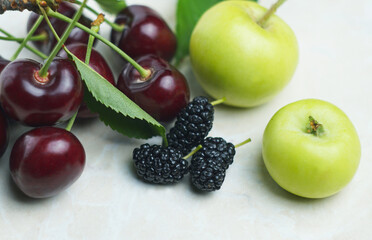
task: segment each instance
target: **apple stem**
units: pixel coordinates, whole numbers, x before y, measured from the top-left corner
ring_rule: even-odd
[[[26,44],[25,43],[25,48],[29,50],[35,54],[36,55],[43,59],[45,59],[49,57],[47,56],[38,50]],[[6,31],[0,28],[0,32],[1,32],[8,37],[12,38],[16,38],[15,37]],[[22,39],[22,41],[18,41],[16,42],[20,43],[25,39]]]
[[[191,157],[192,156],[202,148],[202,145],[198,145],[194,150],[187,155],[182,158],[185,159],[185,160]]]
[[[86,4],[87,0],[84,0],[83,4],[75,15],[71,22],[60,39],[59,38],[53,27],[50,22],[48,17],[43,7],[39,6],[42,13],[45,17],[45,19],[52,31],[58,41],[57,45],[56,45],[43,66],[39,71],[39,75],[43,77],[47,75],[48,69],[53,60],[60,50],[69,36],[75,25],[80,18],[82,14],[84,7]]]
[[[278,0],[276,3],[271,6],[271,7],[265,14],[261,19],[259,19],[257,23],[261,26],[264,27],[264,26],[269,18],[273,15],[276,11],[286,0]]]
[[[37,29],[43,20],[44,18],[43,16],[39,16],[39,17],[33,26],[28,34],[14,54],[10,59],[12,61],[13,61],[18,57],[22,50],[25,46],[34,33]]]
[[[141,66],[130,57],[124,52],[114,44],[112,43],[108,40],[97,33],[96,33],[85,26],[77,22],[75,26],[92,35],[114,50],[133,66],[140,74],[142,79],[146,79],[151,76],[152,72],[151,70],[146,69]],[[57,12],[55,12],[49,8],[47,11],[48,16],[54,17],[63,21],[71,23],[72,21],[73,20]]]
[[[110,21],[105,18],[104,21],[114,30],[118,32],[120,32],[124,30],[125,26],[123,25],[119,25]],[[91,7],[87,5],[86,8],[88,10],[94,14],[98,16],[98,15],[102,13],[100,13],[95,10]],[[75,0],[74,1],[74,3],[81,5],[82,3],[81,1]]]
[[[322,124],[321,124],[311,116],[309,116],[309,123],[307,125],[306,130],[307,128],[307,133],[312,134],[316,136],[318,136],[325,131],[324,130],[324,129]]]
[[[223,98],[216,100],[212,102],[211,103],[212,106],[215,106],[220,104],[226,101],[226,97],[223,97]]]
[[[234,145],[235,148],[238,148],[250,142],[251,142],[251,138],[248,138],[248,139],[238,144]]]

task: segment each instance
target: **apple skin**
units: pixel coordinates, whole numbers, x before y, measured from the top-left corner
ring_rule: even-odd
[[[285,22],[275,15],[271,16],[263,28],[256,23],[267,10],[253,1],[223,1],[205,12],[194,29],[190,42],[190,54],[193,70],[198,81],[208,94],[217,99],[226,97],[225,104],[240,107],[253,107],[264,103],[270,100],[286,86],[294,74],[298,61],[298,46],[296,38],[292,30]]]
[[[265,130],[263,138],[263,146],[262,153],[265,165],[269,173],[276,182],[282,187],[288,191],[296,195],[308,198],[322,198],[330,196],[338,192],[350,182],[358,167],[361,155],[361,147],[358,135],[353,125],[344,112],[332,104],[321,100],[311,99],[305,99],[290,104],[282,108],[272,117]],[[309,122],[309,115],[322,124],[325,132],[317,136],[307,132],[306,127]]]

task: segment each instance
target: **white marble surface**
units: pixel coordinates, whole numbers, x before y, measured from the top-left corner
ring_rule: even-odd
[[[237,109],[220,106],[216,109],[216,119],[211,135],[224,137],[235,144],[250,136],[254,142],[237,150],[236,161],[229,169],[222,190],[209,194],[198,194],[193,191],[187,177],[182,183],[171,186],[154,186],[138,180],[132,168],[131,151],[144,141],[129,139],[116,133],[98,121],[78,122],[72,131],[81,139],[87,154],[87,164],[82,176],[71,188],[54,198],[42,200],[34,200],[24,197],[15,187],[10,177],[8,167],[9,149],[0,161],[0,239],[11,240],[109,239],[263,239],[346,240],[351,239],[366,240],[372,238],[372,160],[372,94],[372,0],[348,1],[313,0],[309,1],[288,1],[277,13],[293,28],[298,38],[300,49],[300,63],[292,82],[272,102],[253,109]],[[362,144],[362,158],[358,172],[350,184],[339,194],[323,200],[309,200],[294,196],[279,187],[266,172],[261,156],[261,141],[264,128],[272,115],[281,107],[288,103],[305,98],[320,98],[334,103],[346,112],[357,128]],[[29,13],[7,13],[0,17],[0,26],[19,36],[25,36],[25,23]],[[174,27],[175,0],[127,1],[131,3],[142,3],[155,7]],[[193,95],[203,94],[193,77],[188,60],[181,69],[186,75],[192,87]],[[0,41],[0,54],[9,58],[17,45]],[[13,124],[11,147],[14,140],[25,129]],[[110,57],[111,51],[106,47],[99,45],[106,56]],[[274,0],[261,0],[263,6],[270,6]],[[119,70],[121,66],[113,61],[115,71]],[[108,37],[109,31],[105,27],[103,34]],[[22,56],[33,56],[24,50]],[[157,137],[150,142],[160,142]]]

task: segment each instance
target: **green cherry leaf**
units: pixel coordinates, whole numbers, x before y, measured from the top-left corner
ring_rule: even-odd
[[[165,144],[167,144],[165,128],[120,91],[87,65],[76,57],[75,55],[68,53],[70,57],[74,62],[81,75],[82,80],[85,82],[86,88],[84,94],[84,100],[90,110],[99,114],[100,119],[108,126],[124,135],[134,138],[147,139],[156,136],[162,136]]]
[[[180,63],[181,60],[189,54],[189,44],[192,32],[199,19],[203,14],[206,11],[214,5],[224,0],[178,0],[176,16],[176,34],[178,42],[177,52],[175,57],[176,65]],[[251,0],[254,1],[258,0]]]
[[[123,0],[95,0],[105,12],[113,14],[116,14],[122,10],[127,6],[126,2]]]

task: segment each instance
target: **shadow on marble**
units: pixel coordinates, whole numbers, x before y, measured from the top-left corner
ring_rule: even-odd
[[[19,190],[19,189],[14,182],[10,174],[8,176],[8,191],[10,198],[11,198],[16,201],[23,204],[31,204],[29,205],[43,204],[46,202],[50,201],[53,197],[49,198],[45,198],[37,199],[29,197]]]
[[[91,127],[92,125],[97,123],[97,121],[99,121],[98,117],[93,117],[95,118],[76,118],[76,119],[75,123],[77,127],[84,128]]]
[[[285,190],[276,183],[270,175],[266,168],[261,154],[256,160],[257,164],[256,165],[262,177],[261,180],[265,187],[264,188],[275,196],[289,201],[294,202],[301,204],[321,204],[328,200],[332,198],[332,197],[325,198],[321,199],[313,199],[301,197],[293,194]]]
[[[211,197],[214,194],[212,193],[216,193],[219,191],[206,192],[208,191],[202,191],[198,189],[194,186],[193,185],[190,178],[187,179],[187,181],[189,186],[190,192],[198,197],[207,198]]]

